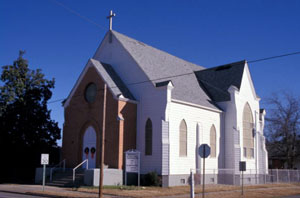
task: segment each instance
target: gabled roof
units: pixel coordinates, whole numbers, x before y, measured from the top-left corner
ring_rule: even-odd
[[[107,85],[109,89],[115,98],[119,98],[119,96],[124,96],[120,98],[124,98],[132,100],[136,100],[135,99],[121,79],[111,66],[109,64],[101,63],[97,60],[93,59],[89,59],[89,60],[84,69],[77,80],[68,97],[64,103],[63,104],[64,107],[67,107],[77,88],[86,73],[90,67],[95,67],[95,68],[99,75]]]
[[[201,88],[199,84],[195,75],[194,71],[203,70],[204,68],[195,64],[189,62],[157,49],[134,39],[128,37],[115,31],[111,31],[114,37],[116,38],[132,57],[148,78],[151,82],[152,80],[153,86],[162,81],[166,81],[171,80],[174,85],[174,89],[172,91],[172,99],[183,101],[200,105],[214,109],[219,110],[219,109],[213,102],[209,97]]]
[[[237,62],[236,62],[207,69],[195,72],[197,78],[200,85],[205,91],[212,99],[212,100],[217,102],[226,101],[230,100],[230,95],[228,91],[229,87],[233,85],[239,89],[241,85],[243,73],[246,62],[245,60]]]
[[[91,60],[100,74],[103,79],[107,84],[107,85],[114,95],[118,97],[121,95],[126,98],[131,100],[135,100],[134,96],[131,93],[127,87],[116,72],[114,70],[112,66],[108,64],[100,62],[94,59],[91,59]]]

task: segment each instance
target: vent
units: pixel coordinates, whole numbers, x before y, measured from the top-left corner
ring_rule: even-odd
[[[185,184],[185,179],[181,179],[180,182],[181,184]]]
[[[215,71],[219,71],[229,69],[233,66],[230,65],[225,65],[227,66],[221,66],[215,69]]]

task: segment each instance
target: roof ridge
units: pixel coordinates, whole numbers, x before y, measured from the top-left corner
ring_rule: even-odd
[[[215,109],[220,109],[216,105],[211,103],[211,99],[203,90],[200,86],[195,75],[195,72],[200,71],[206,69],[203,67],[195,64],[151,46],[132,38],[115,31],[110,32],[113,37],[122,47],[129,55],[137,65],[136,66],[140,68],[148,79],[152,82],[153,86],[156,87],[156,83],[159,83],[162,79],[171,80],[174,85],[174,89],[172,91],[172,99],[175,99],[183,101],[201,105]],[[184,74],[190,74],[188,75],[182,75]]]
[[[240,60],[242,61],[238,61],[230,63],[225,64],[212,67],[203,69],[202,71],[212,70],[217,68],[226,66],[230,66],[241,65],[239,64],[244,63],[244,64],[248,61],[244,60]]]
[[[160,52],[161,53],[163,53],[173,57],[174,58],[181,60],[187,63],[192,64],[195,66],[199,67],[199,70],[203,69],[207,69],[205,67],[189,61],[174,55],[168,52],[162,50],[150,45],[138,40],[121,33],[114,30],[111,30],[111,32],[115,34],[115,33],[120,35],[124,37],[132,40],[135,41],[141,45],[143,45],[145,47],[149,47]]]

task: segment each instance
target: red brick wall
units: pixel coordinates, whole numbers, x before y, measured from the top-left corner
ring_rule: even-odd
[[[90,67],[83,78],[70,101],[69,105],[65,109],[65,121],[63,129],[62,155],[63,159],[66,159],[67,167],[74,167],[82,161],[82,151],[83,135],[88,126],[93,126],[97,134],[96,149],[96,167],[100,167],[100,159],[101,139],[103,107],[103,90],[104,84],[94,67]],[[105,142],[105,158],[104,163],[112,168],[122,168],[123,162],[123,152],[136,147],[136,104],[115,100],[108,87],[107,92],[106,121]],[[85,101],[84,92],[87,85],[93,81],[97,86],[97,93],[95,102],[90,104]],[[117,115],[122,114],[125,120],[123,121],[117,121]]]

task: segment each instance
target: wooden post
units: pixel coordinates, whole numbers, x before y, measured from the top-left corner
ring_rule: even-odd
[[[103,194],[102,190],[103,186],[103,178],[104,160],[105,142],[105,130],[106,112],[106,98],[107,86],[104,82],[104,88],[103,105],[103,112],[102,129],[102,142],[101,147],[102,145],[101,152],[101,160],[100,173],[99,190],[99,198],[102,198]]]
[[[244,193],[244,184],[243,186],[244,181],[243,172],[245,171],[242,171],[242,192],[241,194],[243,197]]]
[[[206,197],[205,196],[205,157],[203,159],[203,179],[202,194],[202,198]],[[203,155],[204,157],[206,152],[205,151],[205,149],[207,147],[204,147],[203,151]]]

